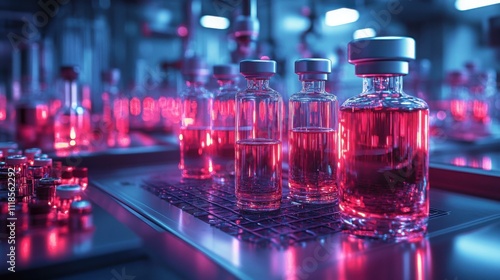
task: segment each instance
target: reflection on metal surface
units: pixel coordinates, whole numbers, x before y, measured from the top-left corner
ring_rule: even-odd
[[[294,205],[288,197],[288,188],[284,189],[282,208],[278,211],[267,213],[250,213],[240,212],[236,205],[236,199],[234,195],[234,185],[230,183],[219,185],[208,180],[202,181],[187,181],[175,183],[169,178],[162,176],[158,176],[143,181],[142,187],[183,211],[178,211],[177,222],[177,229],[183,233],[190,229],[190,224],[193,216],[202,221],[240,240],[255,244],[259,247],[269,247],[284,248],[290,245],[313,240],[320,237],[339,232],[342,230],[337,206],[333,204],[321,205]],[[235,267],[240,265],[237,256],[237,247],[232,244],[220,243],[218,247],[225,248],[224,251],[235,253],[230,256]],[[446,215],[450,212],[434,209],[430,209],[430,218]],[[207,235],[207,240],[212,238]],[[193,215],[189,217],[184,214]]]

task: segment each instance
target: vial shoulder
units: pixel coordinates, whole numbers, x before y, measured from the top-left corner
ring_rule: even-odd
[[[338,101],[337,97],[333,94],[327,92],[315,93],[311,93],[297,92],[299,93],[294,93],[289,99],[289,101],[301,102],[305,103],[306,102],[333,102]]]
[[[345,101],[340,107],[340,109],[345,109],[349,108],[356,109],[390,109],[413,110],[422,110],[429,109],[428,104],[422,99],[403,93],[399,93],[397,94],[386,94],[382,95],[376,94],[361,94],[350,98]]]

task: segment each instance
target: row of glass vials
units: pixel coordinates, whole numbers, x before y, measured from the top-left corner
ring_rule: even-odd
[[[415,58],[415,41],[405,37],[379,37],[352,41],[348,46],[349,62],[355,65],[355,74],[363,78],[363,92],[348,99],[340,107],[334,94],[325,91],[325,82],[331,69],[330,60],[320,58],[302,59],[295,62],[295,70],[303,88],[291,96],[285,109],[281,94],[270,87],[270,81],[276,70],[276,62],[271,60],[242,60],[239,66],[223,65],[214,67],[213,72],[221,87],[213,94],[204,87],[209,70],[198,57],[186,61],[183,72],[188,87],[180,93],[181,117],[179,138],[180,148],[180,171],[185,180],[214,178],[217,183],[234,183],[238,207],[243,211],[279,211],[282,197],[283,155],[288,156],[288,182],[290,196],[296,203],[309,204],[338,203],[346,226],[355,234],[382,238],[411,239],[421,238],[426,230],[429,211],[428,189],[429,109],[423,100],[405,94],[402,90],[402,76],[408,74],[408,61]],[[236,76],[243,75],[247,81],[247,89],[238,89]]]
[[[21,153],[16,142],[0,142],[0,199],[2,222],[9,224],[9,221],[14,221],[14,228],[2,226],[8,233],[15,232],[23,234],[28,233],[30,228],[45,228],[53,226],[67,226],[75,230],[83,230],[91,228],[92,222],[90,217],[92,208],[90,202],[82,200],[82,195],[88,184],[88,171],[86,167],[77,167],[63,166],[61,161],[54,161],[45,154],[38,148],[30,148]]]

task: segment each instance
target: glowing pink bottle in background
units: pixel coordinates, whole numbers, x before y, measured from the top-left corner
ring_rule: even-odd
[[[73,66],[65,66],[61,68],[61,77],[63,80],[64,104],[54,118],[54,130],[55,136],[54,148],[58,156],[67,156],[73,154],[77,154],[81,152],[87,152],[90,150],[91,130],[91,125],[90,114],[81,104],[81,96],[77,85],[78,73],[78,68]]]
[[[213,169],[210,151],[212,143],[211,132],[211,115],[213,96],[204,86],[208,78],[209,70],[205,62],[196,56],[185,60],[183,66],[182,73],[186,83],[186,88],[179,93],[182,111],[181,126],[179,137],[180,145],[180,167],[183,178],[200,179],[206,179],[211,177]]]
[[[238,65],[232,64],[225,64],[223,65],[215,65],[213,68],[213,74],[217,81],[220,87],[215,93],[212,112],[212,157],[214,168],[214,180],[221,182],[228,181],[234,174],[235,142],[235,102],[236,95],[240,90],[237,85],[239,80],[239,70]]]
[[[102,77],[104,88],[102,93],[103,107],[102,126],[100,127],[108,147],[126,147],[130,144],[129,127],[129,108],[128,100],[120,90],[118,86],[120,79],[120,71],[117,69],[112,69],[102,73]]]
[[[428,118],[429,112],[427,104],[421,99],[407,95],[402,90],[402,76],[408,74],[408,61],[415,58],[415,42],[412,38],[402,37],[380,37],[355,40],[348,44],[349,62],[355,65],[356,76],[363,77],[363,89],[362,93],[345,101],[340,109],[339,196],[339,203],[342,219],[350,233],[360,235],[385,239],[408,240],[421,239],[426,232],[429,213],[429,200],[428,163],[429,157]]]

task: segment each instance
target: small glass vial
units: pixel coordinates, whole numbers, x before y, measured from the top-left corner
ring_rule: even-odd
[[[84,191],[85,191],[88,186],[88,168],[86,167],[74,167],[73,172],[74,184],[79,184],[83,192]]]
[[[6,158],[10,149],[18,149],[18,144],[15,142],[0,142],[0,149],[2,152],[2,156],[1,160],[4,161],[5,161]]]
[[[458,71],[453,71],[448,74],[446,80],[449,90],[448,96],[450,104],[450,112],[451,116],[456,123],[462,123],[468,121],[468,105],[470,97],[467,92],[465,85],[467,81],[467,78],[464,72]]]
[[[212,111],[212,137],[213,141],[212,146],[212,156],[214,172],[213,179],[218,182],[222,183],[233,177],[234,181],[235,135],[235,99],[236,95],[240,90],[237,85],[239,80],[239,69],[238,65],[232,64],[225,64],[223,65],[215,65],[213,68],[213,74],[219,84],[219,88],[215,93]]]
[[[209,72],[207,65],[199,58],[194,57],[185,60],[182,71],[186,84],[186,88],[179,93],[182,106],[182,110],[181,125],[179,137],[180,145],[180,167],[183,178],[198,179],[206,179],[210,178],[213,171],[212,161],[210,155],[210,149],[212,144],[211,131],[211,114],[213,94],[207,90],[204,86],[207,80]]]
[[[73,169],[73,167],[69,166],[63,166],[62,169],[61,180],[62,184],[74,184]]]
[[[408,61],[415,58],[415,40],[407,37],[377,37],[354,40],[348,44],[348,54],[349,62],[355,65],[356,76],[363,77],[363,92],[345,101],[340,109],[339,199],[342,220],[350,233],[357,235],[392,240],[417,240],[422,238],[426,232],[429,213],[429,183],[428,179],[429,139],[429,108],[423,100],[405,94],[402,89],[402,76],[408,74]]]
[[[43,173],[42,178],[46,178],[51,176],[52,172],[52,159],[50,158],[35,158],[33,166],[36,167],[42,167],[43,169]]]
[[[337,202],[338,194],[336,179],[337,173],[338,103],[335,95],[325,91],[325,82],[327,78],[327,74],[331,72],[331,63],[329,59],[310,58],[295,61],[295,72],[299,75],[299,79],[302,83],[302,90],[290,97],[289,104],[289,169],[288,183],[290,190],[290,196],[295,202],[317,204]]]
[[[94,229],[93,221],[92,210],[92,205],[89,201],[85,200],[81,200],[79,201],[75,201],[71,203],[69,213],[69,221],[70,229],[74,231],[86,231]]]
[[[13,172],[15,175],[15,180],[16,196],[19,202],[30,194],[28,194],[27,181],[28,161],[26,156],[18,155],[7,156],[6,163],[9,172]]]
[[[56,196],[56,190],[57,186],[61,185],[61,179],[57,178],[43,178],[39,180],[38,185],[35,190],[36,194],[36,202],[49,205],[53,207],[55,206]]]
[[[39,183],[40,179],[44,178],[44,171],[45,173],[44,167],[40,166],[29,166],[28,169],[27,182],[28,194],[29,200],[36,197],[36,193],[35,190]]]
[[[112,69],[102,73],[102,79],[104,86],[102,97],[103,104],[102,129],[105,140],[108,147],[125,147],[130,144],[129,127],[129,111],[128,98],[125,97],[118,87],[120,79],[120,69]]]
[[[62,162],[60,161],[54,161],[52,165],[51,172],[51,173],[50,177],[57,178],[61,179],[62,177],[62,173],[63,169]]]
[[[33,166],[35,157],[41,155],[42,150],[39,148],[28,148],[30,149],[25,149],[24,154],[27,157],[29,166]]]
[[[269,87],[269,81],[276,71],[276,62],[271,60],[243,60],[240,64],[240,72],[247,80],[247,88],[236,95],[236,122],[235,189],[238,207],[242,210],[255,211],[270,211],[279,209],[281,203],[282,193],[282,133],[283,101],[281,95],[276,91]]]
[[[81,96],[77,85],[78,73],[78,68],[71,66],[65,66],[61,68],[61,78],[63,79],[64,93],[64,104],[57,113],[54,118],[54,148],[57,156],[67,156],[89,151],[90,150],[91,130],[91,126],[90,113],[81,104]]]
[[[74,184],[62,184],[56,187],[56,203],[55,203],[58,213],[58,220],[67,220],[68,218],[70,208],[72,201],[77,201],[81,199],[81,186]]]

